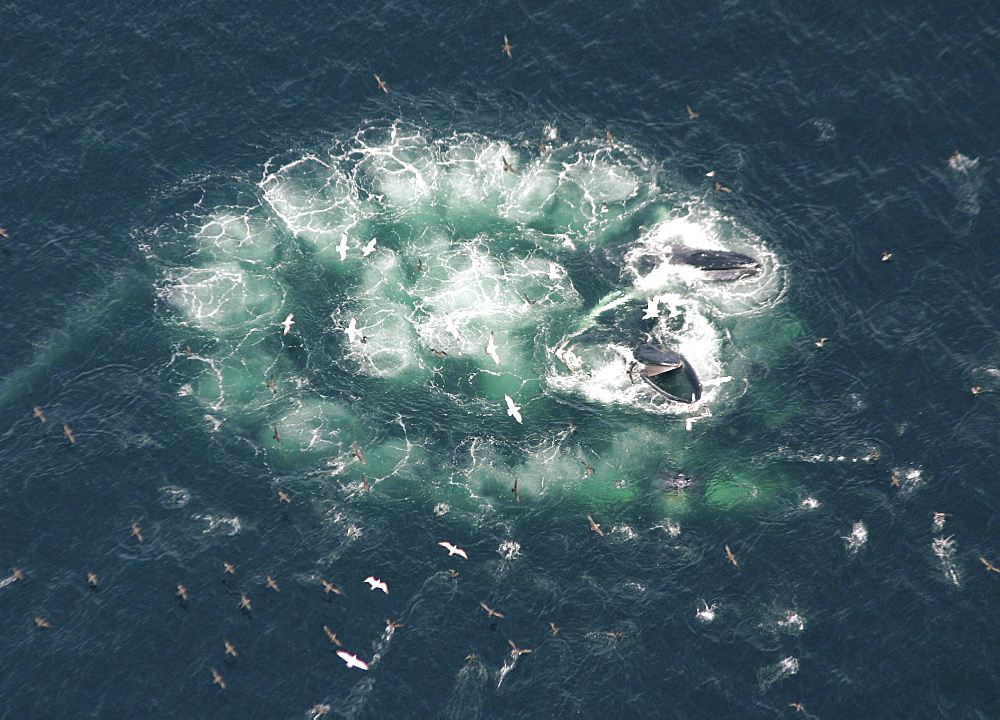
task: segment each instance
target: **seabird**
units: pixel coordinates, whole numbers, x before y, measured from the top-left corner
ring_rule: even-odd
[[[653,319],[659,317],[659,311],[658,309],[659,299],[658,295],[648,299],[646,308],[642,319]]]
[[[87,575],[87,583],[91,590],[97,590],[99,586],[99,579],[96,573],[88,572]]]
[[[594,473],[596,470],[584,461],[580,461],[584,466],[584,478]]]
[[[339,254],[340,261],[343,262],[346,260],[348,246],[347,243],[347,233],[343,232],[340,241],[336,249]]]
[[[235,574],[235,567],[232,563],[224,562],[224,573]]]
[[[363,492],[371,489],[371,485],[365,475],[362,475],[362,484],[361,488]]]
[[[24,572],[20,568],[12,567],[11,570],[12,574],[10,577],[10,581],[21,580],[23,581],[25,578]]]
[[[805,708],[803,704],[799,702],[789,702],[789,706],[794,708],[797,711],[805,712]]]
[[[357,656],[341,650],[342,651],[337,651],[337,655],[347,664],[348,668],[357,668],[363,670],[368,670],[369,668],[368,664],[357,657]]]
[[[544,142],[544,140],[541,140],[537,147],[539,154],[544,157],[547,153],[548,149],[547,145]]]
[[[231,655],[234,657],[238,657],[239,654],[234,645],[228,640],[224,639],[225,653],[227,655]]]
[[[6,228],[0,228],[0,236],[2,236],[7,239],[11,239],[11,236],[9,232]]]
[[[529,307],[533,307],[536,303],[536,301],[530,298],[526,295],[522,294],[522,296]]]
[[[689,105],[687,105],[686,108],[688,113],[689,119],[693,120],[694,119],[700,116],[699,115],[699,114],[693,111]]]
[[[480,606],[488,613],[488,617],[497,617],[502,619],[506,617],[504,614],[487,605],[485,602],[480,602]]]
[[[364,247],[362,250],[362,256],[366,257],[374,252],[377,242],[377,238],[372,238]]]
[[[367,463],[357,441],[354,441],[352,454],[355,459],[362,464],[367,465]]]
[[[249,614],[252,610],[252,605],[251,600],[245,593],[241,593],[241,597],[239,605],[239,609]]]
[[[284,502],[289,504],[293,503],[290,497],[286,492],[279,490],[278,492],[279,502]]]
[[[982,387],[980,386],[974,386],[970,388],[971,395],[975,396],[981,393],[982,391]]]
[[[74,432],[70,425],[64,422],[63,425],[63,433],[69,440],[72,444],[76,444],[77,441],[75,437]]]
[[[516,502],[520,503],[519,490],[519,478],[515,476],[514,480],[514,484],[511,490],[515,496]]]
[[[131,535],[135,536],[139,542],[144,542],[144,537],[142,533],[142,529],[139,524],[134,522],[131,527]]]
[[[386,85],[385,81],[381,80],[381,79],[376,73],[374,76],[378,84],[378,88],[382,90],[388,95],[389,91]]]
[[[357,326],[357,319],[352,317],[346,330],[345,331],[349,339],[350,344],[360,340],[363,336],[362,332]]]
[[[392,621],[391,619],[385,618],[384,621],[386,624],[387,632],[392,632],[396,629],[405,626],[405,623],[400,623]]]
[[[884,251],[881,258],[881,261],[884,262],[888,261],[892,259],[893,255],[891,252]]]
[[[464,659],[465,662],[474,662],[478,660],[478,655],[474,653],[469,653],[471,654],[466,655]]]
[[[512,647],[512,652],[515,657],[519,657],[520,655],[533,652],[531,649],[524,649],[517,647],[515,643],[511,640],[508,640],[509,645]]]
[[[48,628],[52,628],[52,623],[45,618],[41,616],[36,616],[34,619],[37,628],[41,629]]]
[[[604,634],[615,639],[616,642],[620,641],[621,637],[628,631],[605,631]]]
[[[520,172],[515,169],[507,160],[504,156],[502,156],[503,170],[510,172],[516,175],[520,175]]]
[[[605,141],[609,146],[613,148],[615,143],[613,136],[609,128],[607,128],[605,137]]]
[[[323,584],[324,588],[324,593],[328,594],[332,592],[338,595],[343,595],[343,592],[331,582],[326,581],[321,579],[321,583]]]
[[[388,585],[384,581],[377,579],[373,576],[369,576],[363,581],[369,584],[372,590],[381,589],[384,593],[389,594]]]
[[[465,550],[457,547],[451,543],[446,541],[442,541],[437,543],[440,546],[444,547],[449,553],[449,557],[452,555],[459,555],[465,559],[469,559]]]
[[[287,335],[290,331],[292,325],[296,324],[294,320],[294,313],[289,313],[285,319],[285,320],[278,324],[283,327],[283,335]]]
[[[446,352],[431,348],[431,352],[439,359],[443,356],[447,356],[449,354]]]
[[[485,351],[495,362],[498,367],[502,364],[496,351],[497,347],[495,343],[495,335],[491,331],[487,345],[485,347]]]
[[[210,670],[213,677],[213,684],[218,684],[222,689],[226,689],[226,684],[223,677],[216,668],[212,667]]]
[[[185,345],[185,349],[184,354],[186,358],[190,358],[193,357],[194,353],[190,346],[191,345]]]
[[[43,423],[48,422],[44,412],[41,407],[37,406],[33,406],[33,411],[34,417],[38,418]]]
[[[343,645],[342,644],[336,633],[332,632],[330,628],[326,625],[324,625],[323,628],[330,642],[333,643],[339,647]]]
[[[317,704],[313,706],[312,711],[316,717],[330,713],[330,706],[326,704]]]
[[[276,591],[280,592],[279,587],[277,583],[270,575],[266,575],[266,585]]]
[[[282,435],[278,430],[277,425],[273,425],[273,439],[278,440],[279,444],[283,445],[283,441],[281,439]]]
[[[187,588],[182,584],[177,584],[177,590],[176,595],[181,598],[182,602],[187,602],[189,599]]]
[[[720,191],[730,193],[732,192],[732,190],[718,182],[715,182],[715,187],[716,191]]]
[[[548,269],[547,276],[550,280],[554,281],[558,280],[560,276],[558,272],[558,264],[550,259],[548,262]]]
[[[513,47],[508,41],[508,37],[504,34],[504,42],[502,48],[502,52],[506,54],[508,58],[512,58],[512,54],[511,51]]]
[[[586,516],[590,524],[590,529],[597,533],[601,536],[605,536],[605,532],[601,530],[600,525],[594,520],[590,514]]]
[[[423,263],[423,259],[421,259],[416,266],[414,266],[417,271],[422,273],[425,269],[425,267]]]
[[[550,628],[553,635],[559,634],[562,628],[554,623],[554,622],[549,621]]]
[[[825,337],[821,337],[819,340],[814,343],[814,345],[818,348],[822,348],[825,344],[829,338]]]
[[[733,554],[728,545],[725,545],[726,555],[727,560],[733,563],[735,567],[739,568],[739,564],[735,555]]]
[[[509,395],[505,394],[504,396],[507,406],[507,414],[514,418],[518,423],[522,423],[522,417],[519,411],[520,411],[521,407],[517,405]]]
[[[892,472],[891,477],[890,486],[902,488],[902,484],[903,478],[896,474]]]
[[[276,396],[277,391],[276,386],[276,382],[275,384],[273,373],[269,379],[267,383],[268,389],[272,391],[272,393]]]
[[[986,570],[995,572],[1000,573],[1000,569],[994,565],[984,557],[978,558],[983,562],[986,567]]]

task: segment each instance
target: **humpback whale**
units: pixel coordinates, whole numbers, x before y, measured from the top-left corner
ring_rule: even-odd
[[[699,249],[684,247],[674,248],[669,261],[675,264],[685,264],[701,269],[709,279],[721,281],[734,280],[752,276],[758,273],[760,266],[758,261],[746,255],[729,251]]]
[[[691,404],[701,398],[702,386],[695,371],[683,356],[661,345],[652,343],[643,343],[633,353],[635,359],[641,366],[638,370],[639,376],[660,395],[675,402]]]

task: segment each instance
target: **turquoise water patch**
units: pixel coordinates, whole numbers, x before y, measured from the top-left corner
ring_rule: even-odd
[[[680,466],[692,456],[694,422],[701,431],[724,420],[727,406],[746,392],[748,358],[764,362],[796,339],[799,326],[778,309],[785,284],[779,261],[760,240],[736,222],[660,186],[655,164],[627,146],[587,141],[552,142],[545,154],[526,155],[521,145],[470,134],[433,138],[416,127],[371,128],[330,149],[277,158],[267,164],[255,207],[221,207],[202,218],[187,219],[174,240],[192,247],[190,267],[164,261],[161,285],[179,344],[198,337],[199,352],[183,366],[189,379],[181,390],[233,429],[250,437],[283,474],[327,468],[334,487],[371,487],[426,496],[458,507],[514,502],[515,479],[522,503],[560,496],[592,504],[617,504],[645,497],[665,461]],[[631,350],[646,340],[664,343],[685,355],[705,384],[702,399],[690,406],[666,400],[637,380]],[[749,253],[761,261],[761,274],[734,282],[710,282],[699,269],[671,262],[673,247],[692,246]],[[738,486],[772,487],[767,478],[719,478],[709,481],[701,501],[722,509],[737,505]],[[667,513],[691,504],[690,496],[669,500]]]

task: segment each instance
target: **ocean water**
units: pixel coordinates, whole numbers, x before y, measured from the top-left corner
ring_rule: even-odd
[[[570,3],[362,4],[181,2],[154,8],[101,1],[72,7],[3,4],[0,228],[0,318],[0,569],[0,673],[0,718],[776,718],[1000,718],[996,574],[981,559],[1000,565],[995,474],[1000,376],[995,187],[998,8],[995,3]],[[700,375],[705,393],[692,405],[663,401],[630,374],[632,348],[650,339],[680,350]],[[761,261],[759,275],[721,284],[667,259],[678,246],[740,251]],[[349,668],[337,651],[356,655],[369,669]]]

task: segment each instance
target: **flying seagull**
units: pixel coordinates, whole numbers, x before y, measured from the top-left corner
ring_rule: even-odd
[[[349,337],[349,342],[353,343],[359,340],[363,337],[361,330],[357,326],[357,319],[352,317],[349,323],[348,327],[345,331]]]
[[[234,645],[228,640],[224,639],[224,643],[226,655],[231,655],[236,658],[239,654]]]
[[[985,558],[984,557],[980,557],[981,562],[983,562],[985,566],[987,571],[991,571],[995,572],[1000,573],[1000,568],[998,568]]]
[[[516,502],[520,503],[519,488],[519,478],[515,476],[514,480],[514,484],[511,490],[515,496]]]
[[[507,414],[514,418],[518,423],[522,423],[522,417],[519,411],[522,408],[516,404],[510,396],[505,394],[504,396],[507,406]]]
[[[75,436],[74,431],[68,423],[63,423],[63,433],[69,440],[71,444],[76,444],[77,440]]]
[[[511,51],[513,47],[508,41],[508,37],[504,34],[504,42],[502,48],[502,52],[506,54],[508,58],[512,58],[512,54]]]
[[[443,547],[448,550],[449,556],[457,554],[465,559],[469,559],[465,550],[457,547],[449,542],[445,541],[437,542],[438,545]]]
[[[520,655],[533,652],[531,649],[523,649],[518,647],[512,640],[508,640],[509,645],[512,647],[512,651],[515,657],[519,657]]]
[[[289,313],[287,317],[279,325],[284,328],[283,335],[287,335],[291,330],[291,326],[295,324],[294,317],[294,313]]]
[[[480,606],[488,613],[488,617],[492,617],[495,616],[502,619],[506,617],[504,614],[487,605],[485,602],[480,602]]]
[[[213,677],[213,684],[218,684],[222,689],[226,689],[226,684],[221,674],[216,668],[212,667],[210,670]]]
[[[686,108],[688,113],[689,119],[693,120],[699,116],[699,114],[693,111],[689,105]]]
[[[334,632],[326,625],[324,625],[323,628],[327,636],[330,641],[338,646],[342,646],[342,643]]]
[[[362,250],[362,256],[366,257],[374,252],[377,242],[377,238],[372,238],[364,247]]]
[[[730,549],[728,545],[725,545],[726,555],[727,560],[733,563],[735,567],[739,568],[739,564],[735,555]]]
[[[44,412],[41,407],[37,406],[33,406],[33,411],[34,417],[38,418],[43,423],[48,422]]]
[[[487,345],[485,347],[485,351],[495,362],[498,367],[502,364],[496,351],[497,347],[495,343],[495,336],[493,332],[491,332]]]
[[[378,84],[378,88],[382,90],[388,95],[389,91],[386,85],[385,81],[381,80],[381,78],[376,74],[374,76]]]
[[[359,463],[367,465],[367,463],[357,441],[354,441],[352,455],[356,458]]]
[[[348,668],[357,668],[363,670],[368,670],[369,668],[368,664],[357,657],[357,656],[341,650],[342,651],[337,651],[337,655],[347,664]]]
[[[346,261],[347,251],[347,233],[343,232],[341,237],[340,242],[336,248],[339,254],[340,260],[342,262]]]
[[[502,156],[503,168],[504,171],[510,172],[516,175],[520,175],[520,172],[515,169],[507,160],[506,158]]]
[[[603,536],[606,534],[600,529],[600,525],[593,519],[591,515],[588,514],[587,516],[588,522],[589,520],[591,530],[598,533],[599,535]]]
[[[369,584],[372,590],[381,589],[384,593],[389,594],[388,585],[384,581],[377,579],[373,576],[369,576],[363,581]]]

